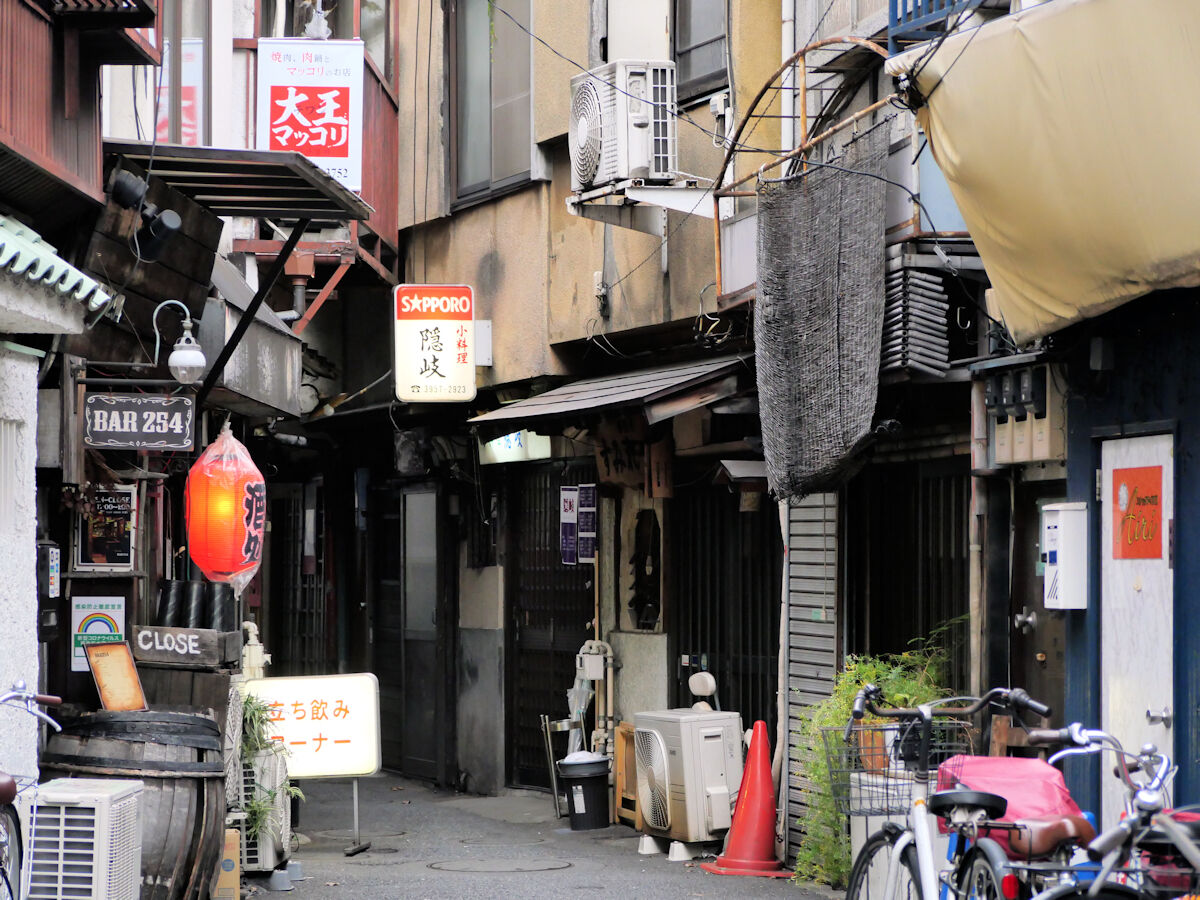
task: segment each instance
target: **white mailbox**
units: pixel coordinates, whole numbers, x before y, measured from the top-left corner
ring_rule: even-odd
[[[1087,502],[1071,502],[1045,505],[1042,509],[1042,560],[1045,564],[1044,579],[1044,606],[1048,609],[1086,609],[1088,582]]]

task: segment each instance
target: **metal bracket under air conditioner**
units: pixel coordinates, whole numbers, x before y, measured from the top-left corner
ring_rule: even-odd
[[[710,188],[699,188],[697,180],[691,179],[668,185],[648,185],[641,179],[628,179],[598,188],[573,194],[566,201],[570,214],[658,236],[663,232],[662,208],[709,218],[713,216]]]

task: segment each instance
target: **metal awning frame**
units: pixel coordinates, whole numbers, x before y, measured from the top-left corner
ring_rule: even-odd
[[[210,148],[123,141],[104,141],[104,151],[130,160],[163,182],[219,216],[239,216],[292,221],[303,219],[322,221],[366,220],[373,212],[372,207],[354,193],[343,186],[298,152]]]

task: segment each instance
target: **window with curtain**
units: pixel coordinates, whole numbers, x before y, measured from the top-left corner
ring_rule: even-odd
[[[365,45],[366,52],[383,74],[386,81],[391,82],[393,76],[392,69],[392,44],[389,27],[391,2],[387,0],[360,0],[360,35]]]
[[[684,100],[724,86],[727,82],[726,61],[726,49],[725,0],[674,0],[674,20],[673,39],[679,99]]]
[[[487,0],[455,0],[454,11],[455,52],[453,74],[453,92],[456,105],[456,142],[455,177],[458,199],[476,197],[528,178],[532,153],[530,92],[531,44],[529,33],[530,0],[506,0],[503,12],[492,7]]]

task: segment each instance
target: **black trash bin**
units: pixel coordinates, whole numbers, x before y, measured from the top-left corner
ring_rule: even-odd
[[[559,776],[567,794],[570,830],[587,830],[607,827],[610,823],[608,788],[608,777],[611,760],[605,758],[592,761],[570,762],[565,760],[557,762]]]

